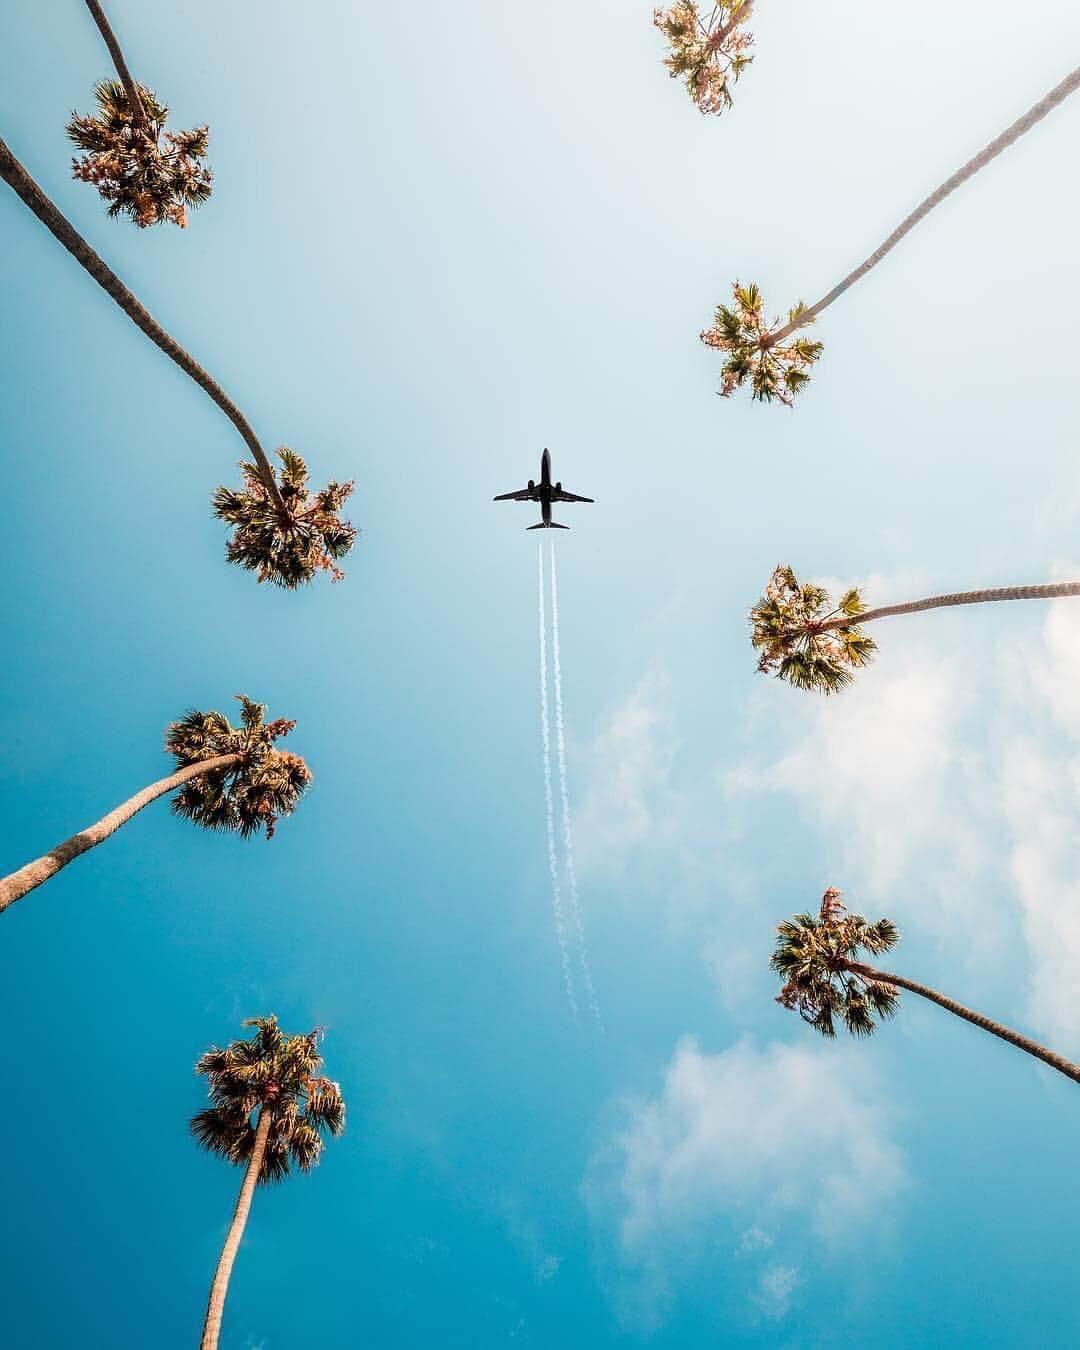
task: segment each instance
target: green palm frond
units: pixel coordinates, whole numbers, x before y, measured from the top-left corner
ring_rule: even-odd
[[[292,1163],[301,1171],[308,1172],[319,1163],[324,1145],[322,1138],[317,1130],[306,1122],[300,1122],[292,1131],[289,1142],[289,1152]]]
[[[899,932],[889,919],[870,924],[861,916],[849,913],[841,902],[840,893],[832,888],[825,892],[819,916],[803,913],[778,925],[776,944],[769,964],[784,982],[777,1001],[800,1014],[801,1018],[827,1038],[835,1037],[838,1022],[842,1022],[850,1034],[860,1037],[871,1035],[879,1020],[893,1016],[899,1007],[897,991],[852,969],[863,951],[876,954],[889,950],[899,941]]]
[[[275,741],[288,734],[296,723],[285,719],[265,722],[266,707],[238,694],[242,706],[241,727],[233,727],[222,713],[193,710],[168,727],[165,750],[173,755],[179,768],[223,755],[240,754],[239,763],[205,773],[182,785],[172,802],[174,812],[210,830],[235,831],[245,838],[262,831],[272,838],[279,818],[291,814],[313,778],[303,758],[275,747]]]
[[[854,623],[844,627],[827,627],[831,620],[853,618],[866,610],[858,589],[848,590],[834,608],[825,589],[809,583],[800,583],[789,565],[775,567],[762,597],[750,610],[751,644],[759,652],[758,671],[773,674],[798,688],[833,694],[851,683],[854,671],[868,664],[877,648],[872,638]]]
[[[700,334],[701,340],[709,348],[725,353],[727,358],[722,368],[721,396],[728,397],[748,382],[753,400],[761,402],[777,401],[789,407],[809,379],[809,369],[822,355],[823,345],[798,333],[778,342],[776,336],[781,326],[779,320],[767,321],[759,288],[754,284],[745,286],[737,282],[732,286],[733,306],[719,305],[715,312],[713,326]],[[790,311],[789,320],[796,320],[807,308],[801,302]]]
[[[350,552],[358,533],[340,514],[355,485],[332,481],[322,490],[312,494],[307,487],[308,472],[304,459],[286,447],[277,452],[281,464],[276,479],[283,507],[274,501],[256,465],[244,462],[240,464],[244,485],[237,489],[219,487],[213,500],[215,514],[234,528],[226,547],[227,560],[258,573],[258,579],[292,590],[311,581],[321,571],[328,572],[334,581],[345,575],[335,563]]]
[[[336,1136],[343,1132],[345,1125],[345,1105],[339,1084],[323,1078],[313,1079],[309,1089],[306,1112],[306,1119],[314,1128]]]
[[[190,1131],[202,1148],[235,1163],[250,1155],[254,1135],[249,1113],[230,1103],[224,1106],[209,1107],[197,1113],[190,1122]]]
[[[696,0],[677,0],[675,4],[654,10],[653,23],[667,39],[670,50],[664,62],[672,78],[682,79],[693,102],[703,114],[719,114],[733,106],[731,88],[754,58],[748,52],[753,43],[753,36],[742,26],[750,16],[750,0],[722,0],[713,6],[709,19],[704,19]]]
[[[141,228],[170,221],[182,228],[187,225],[187,210],[205,203],[212,191],[212,173],[202,164],[208,149],[208,130],[205,126],[172,134],[164,129],[168,110],[149,89],[138,86],[146,116],[144,126],[137,125],[122,82],[107,79],[95,87],[98,113],[92,117],[73,114],[67,129],[69,139],[85,154],[73,160],[73,177],[93,185],[107,203],[110,217],[127,215]]]
[[[273,1015],[244,1022],[255,1031],[250,1037],[238,1039],[223,1049],[212,1047],[198,1059],[195,1072],[206,1078],[211,1105],[194,1116],[189,1128],[202,1146],[237,1165],[246,1165],[251,1156],[260,1112],[270,1112],[271,1121],[259,1184],[268,1184],[286,1178],[293,1167],[306,1172],[320,1161],[325,1137],[343,1133],[346,1109],[339,1084],[319,1075],[324,1061],[319,1048],[322,1035],[320,1027],[296,1036],[284,1033]]]

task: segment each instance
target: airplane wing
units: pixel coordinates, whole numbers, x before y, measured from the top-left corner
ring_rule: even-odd
[[[494,501],[503,501],[507,500],[524,501],[535,500],[535,494],[527,488],[517,491],[499,495],[493,498]]]
[[[594,499],[574,494],[560,488],[553,493],[553,499],[558,501],[586,503],[593,503]]]

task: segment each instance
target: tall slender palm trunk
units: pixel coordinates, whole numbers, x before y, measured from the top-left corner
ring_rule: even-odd
[[[816,631],[827,631],[862,625],[884,617],[915,613],[937,608],[992,602],[1034,599],[1049,599],[1080,596],[1080,581],[1036,585],[994,588],[941,595],[867,610],[859,614],[831,619],[817,626]]]
[[[4,142],[0,138],[0,175],[45,226],[147,337],[204,390],[236,427],[255,459],[268,492],[282,515],[287,514],[271,465],[248,421],[221,387],[161,326],[48,198]]]
[[[146,113],[139,89],[131,74],[118,41],[100,4],[95,0],[86,0],[88,9],[104,40],[127,95],[135,124],[142,129],[146,123]]]
[[[768,346],[775,346],[796,330],[811,322],[847,290],[866,275],[931,211],[965,182],[990,163],[1080,87],[1080,68],[1077,68],[1023,115],[943,183],[914,209],[873,253],[822,298],[774,333],[768,335]]]
[[[61,843],[48,853],[0,880],[0,913],[29,892],[42,884],[80,855],[105,840],[148,804],[192,779],[212,771],[237,764],[243,759],[239,753],[218,756],[192,764],[163,779],[154,782],[124,802],[96,823]]]
[[[908,990],[1035,1057],[1075,1082],[1080,1083],[1080,1067],[1021,1034],[1012,1030],[934,990],[911,980],[860,963],[846,961],[842,963],[844,969],[872,981]]]
[[[260,1111],[253,1148],[211,1288],[199,1350],[217,1350],[225,1301],[232,1270],[247,1221],[255,1188],[261,1169],[273,1116],[270,1109],[264,1106]]]

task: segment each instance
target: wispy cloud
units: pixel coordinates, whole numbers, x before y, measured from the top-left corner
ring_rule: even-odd
[[[773,1044],[759,1048],[746,1040],[719,1054],[706,1054],[692,1037],[678,1044],[656,1097],[628,1105],[622,1127],[593,1160],[585,1189],[595,1221],[614,1236],[617,1258],[613,1281],[617,1306],[628,1321],[654,1326],[674,1296],[673,1271],[683,1268],[705,1233],[727,1232],[728,1251],[753,1258],[767,1252],[771,1258],[755,1284],[755,1299],[768,1298],[775,1315],[781,1315],[797,1288],[796,1272],[784,1260],[772,1259],[770,1232],[783,1233],[787,1243],[810,1240],[826,1249],[840,1248],[879,1217],[883,1207],[908,1185],[904,1158],[894,1139],[894,1114],[868,1060],[853,1051]]]
[[[1043,621],[1039,643],[1029,652],[1013,652],[1005,662],[1006,730],[1001,737],[998,772],[1003,820],[1009,845],[1008,872],[1014,886],[1031,961],[1028,1012],[1035,1026],[1046,1030],[1060,1042],[1056,1047],[1074,1056],[1080,1055],[1080,1009],[1073,995],[1075,972],[1080,961],[1080,831],[1077,827],[1077,803],[1080,799],[1080,696],[1080,609],[1074,601],[1053,604]]]
[[[803,820],[815,828],[829,875],[807,877],[807,902],[815,890],[832,883],[883,903],[902,895],[907,919],[931,916],[935,933],[945,937],[944,925],[966,931],[979,897],[976,883],[986,875],[991,855],[989,821],[994,809],[983,730],[987,695],[957,657],[945,657],[924,645],[909,646],[890,653],[888,663],[864,673],[852,688],[836,698],[819,698],[788,689],[769,691],[787,696],[777,715],[783,742],[774,734],[764,752],[751,753],[722,776],[729,808],[769,794],[795,803]]]
[[[579,851],[582,867],[617,874],[625,870],[640,845],[656,846],[658,835],[671,833],[675,801],[672,783],[672,767],[679,745],[669,704],[670,680],[665,673],[653,670],[618,704],[588,750],[588,788],[581,813]]]
[[[765,965],[774,921],[794,908],[812,905],[826,883],[840,884],[867,915],[890,914],[906,932],[916,978],[944,979],[948,992],[1030,1030],[1067,1054],[1080,1055],[1080,1008],[1071,995],[1080,959],[1080,680],[1080,602],[1060,601],[1047,606],[1002,606],[883,630],[881,656],[842,696],[825,700],[762,682],[747,695],[743,748],[733,753],[725,728],[697,728],[693,771],[687,773],[671,681],[652,673],[618,704],[592,745],[588,803],[592,867],[618,881],[633,858],[633,884],[670,909],[681,907],[725,1000],[745,1023],[755,1007],[768,1017],[773,983]],[[595,1221],[610,1243],[609,1284],[623,1319],[645,1329],[661,1321],[695,1260],[738,1261],[745,1267],[747,1307],[763,1320],[786,1316],[813,1274],[804,1256],[872,1227],[872,1209],[905,1189],[906,1170],[893,1117],[865,1046],[740,1044],[711,1056],[690,1037],[678,1044],[656,1097],[632,1104],[591,1167],[586,1188]],[[877,585],[874,601],[924,589]],[[815,1159],[813,1169],[792,1165],[792,1157]]]
[[[782,1320],[788,1313],[795,1293],[802,1282],[802,1275],[797,1267],[772,1263],[761,1272],[752,1301],[765,1317],[773,1321]]]
[[[811,903],[825,884],[839,884],[864,913],[889,913],[923,947],[921,972],[931,978],[941,963],[961,979],[957,994],[987,989],[1001,1015],[1031,1019],[1032,1027],[1080,1054],[1080,1009],[1069,996],[1071,972],[1080,960],[1080,840],[1072,804],[1080,798],[1080,603],[1065,599],[1046,606],[995,606],[993,613],[928,618],[933,632],[883,624],[881,656],[844,694],[826,700],[770,684],[748,694],[745,723],[754,730],[737,756],[726,750],[720,728],[698,732],[716,740],[711,766],[679,781],[674,770],[683,738],[668,677],[651,673],[616,707],[593,743],[582,833],[594,871],[619,879],[633,860],[638,885],[649,886],[662,875],[662,904],[694,918],[696,933],[725,1000],[734,1007],[760,995],[764,984],[762,946],[775,919],[775,855],[741,846],[763,833],[788,838],[793,807],[804,829],[805,883],[780,909]],[[924,589],[875,581],[874,600]],[[1017,944],[1028,956],[1017,980]],[[991,907],[995,923],[982,922]]]

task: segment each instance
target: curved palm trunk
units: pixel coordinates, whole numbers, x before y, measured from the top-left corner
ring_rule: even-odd
[[[831,619],[821,624],[816,631],[827,631],[861,625],[874,620],[895,615],[909,614],[937,608],[991,602],[1034,599],[1049,599],[1080,596],[1080,581],[1038,585],[992,588],[967,592],[953,593],[867,610],[857,615]]]
[[[131,74],[118,42],[109,22],[97,0],[86,0],[89,11],[105,42],[119,77],[124,86],[132,110],[134,123],[141,128],[146,125],[146,114],[139,89]]]
[[[272,1119],[272,1112],[264,1106],[260,1111],[252,1153],[245,1174],[230,1227],[221,1254],[210,1293],[200,1346],[200,1350],[217,1350],[225,1301],[232,1270],[246,1224],[254,1191],[261,1169]]]
[[[279,510],[287,515],[270,463],[247,419],[219,385],[157,322],[124,284],[51,202],[4,142],[0,138],[0,175],[45,226],[147,337],[204,390],[237,428],[255,459],[268,492]]]
[[[0,880],[0,913],[29,892],[42,884],[77,857],[106,839],[148,804],[190,780],[217,769],[226,768],[241,761],[241,754],[226,754],[190,765],[165,778],[151,784],[124,802],[96,823],[61,843],[48,853]]]
[[[1080,1067],[1044,1047],[1038,1043],[928,987],[896,975],[856,962],[843,962],[843,968],[868,980],[908,990],[932,1002],[981,1029],[1013,1045],[1045,1063],[1075,1082],[1080,1083]]]
[[[769,346],[774,345],[813,320],[854,284],[860,280],[888,254],[926,215],[966,181],[991,162],[1080,87],[1080,68],[1077,68],[979,153],[965,164],[919,205],[869,257],[822,298],[776,332],[769,335]]]

